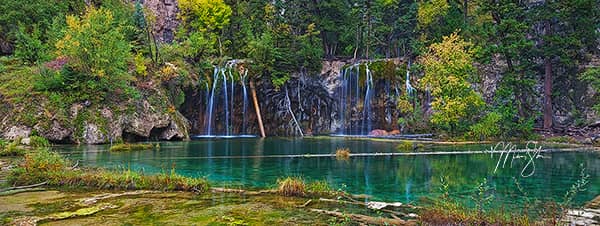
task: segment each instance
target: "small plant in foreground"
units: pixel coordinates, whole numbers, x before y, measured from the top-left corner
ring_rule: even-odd
[[[331,196],[336,194],[337,192],[324,180],[319,180],[306,184],[306,189],[310,194],[322,196]]]
[[[341,148],[336,150],[336,159],[339,159],[346,160],[350,158],[350,150],[347,148]]]
[[[278,185],[278,193],[279,193],[284,196],[297,196],[301,197],[306,195],[307,192],[306,185],[303,179],[298,177],[289,177],[282,179],[278,179],[277,183]]]

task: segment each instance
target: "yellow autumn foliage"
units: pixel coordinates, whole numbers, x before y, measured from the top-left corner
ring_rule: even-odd
[[[431,92],[433,99],[431,105],[434,112],[431,118],[433,124],[453,132],[457,132],[461,126],[467,129],[467,124],[479,112],[484,103],[482,97],[472,89],[470,81],[476,77],[476,71],[473,65],[473,61],[472,57],[474,53],[472,44],[463,40],[456,32],[443,38],[442,42],[433,44],[429,47],[428,51],[420,60],[424,70],[425,74],[421,82],[422,87],[430,87]]]
[[[225,25],[229,24],[232,11],[230,7],[222,0],[178,0],[180,12],[178,15],[183,23],[201,32],[212,31],[222,29]]]

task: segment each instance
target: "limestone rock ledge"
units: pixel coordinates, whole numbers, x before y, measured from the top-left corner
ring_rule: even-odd
[[[55,113],[39,112],[40,119],[36,120],[34,125],[24,123],[12,118],[13,114],[0,117],[0,137],[6,139],[24,138],[34,135],[42,136],[55,143],[101,144],[122,141],[161,140],[184,140],[189,139],[188,130],[189,126],[188,120],[176,110],[166,110],[161,107],[152,106],[147,100],[141,100],[136,102],[110,108],[103,106],[92,107],[81,104],[74,104],[66,115]]]

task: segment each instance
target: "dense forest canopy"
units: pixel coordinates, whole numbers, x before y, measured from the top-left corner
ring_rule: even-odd
[[[315,0],[311,1],[257,0],[178,0],[177,26],[173,42],[160,42],[152,28],[157,25],[157,17],[141,1],[109,0],[31,0],[26,3],[9,0],[0,0],[0,49],[5,61],[31,69],[11,69],[3,63],[0,73],[12,73],[19,76],[33,71],[35,92],[44,92],[56,99],[63,97],[68,102],[89,100],[100,102],[114,97],[123,99],[140,97],[139,82],[156,78],[175,88],[189,80],[209,82],[212,65],[221,65],[232,59],[245,59],[252,78],[270,81],[277,88],[295,74],[315,75],[320,72],[322,59],[365,59],[400,58],[414,62],[410,70],[418,75],[417,87],[422,92],[431,89],[433,113],[431,120],[432,127],[446,131],[452,135],[468,133],[475,137],[496,137],[529,136],[536,120],[545,128],[553,128],[553,104],[559,101],[578,102],[586,93],[588,83],[598,92],[600,85],[600,75],[597,65],[588,65],[599,53],[600,5],[599,0],[559,0],[525,1],[503,0],[441,0],[417,1],[395,0]],[[483,67],[502,68],[493,100],[484,101],[473,85],[480,82]],[[170,91],[170,97],[176,108],[183,103],[181,90]],[[408,123],[418,121],[414,108],[398,121]],[[406,105],[408,99],[401,99],[397,103]],[[541,96],[544,104],[537,102]],[[581,109],[574,109],[576,115]]]

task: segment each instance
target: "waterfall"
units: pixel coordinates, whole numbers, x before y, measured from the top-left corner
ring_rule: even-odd
[[[406,75],[406,79],[405,83],[408,96],[409,95],[413,95],[414,91],[415,93],[415,89],[410,83],[410,65],[411,67],[410,59],[407,65]]]
[[[206,121],[205,136],[223,135],[228,136],[235,135],[239,135],[247,133],[247,118],[248,98],[247,87],[248,71],[244,70],[243,74],[235,72],[237,61],[233,60],[228,62],[223,66],[214,66],[212,82],[212,87],[209,92],[209,86],[206,82],[206,101],[207,105],[205,113]],[[235,110],[236,100],[240,94],[235,92],[237,84],[242,87],[241,99],[243,99],[241,129],[235,125],[237,115]],[[217,131],[215,124],[223,125],[225,129]],[[234,134],[234,131],[239,131],[238,134]],[[222,104],[216,103],[222,100]],[[239,121],[236,122],[239,126]]]
[[[206,134],[210,136],[212,133],[211,128],[212,130],[212,121],[214,102],[214,97],[217,81],[218,83],[218,74],[220,70],[220,68],[216,67],[214,67],[212,86],[208,108],[207,112],[208,120],[206,131],[207,131]]]
[[[225,102],[224,108],[225,110],[225,125],[226,135],[228,136],[231,134],[229,133],[230,123],[229,110],[227,84],[227,77],[225,74],[225,70],[227,69],[221,69],[221,73],[223,78],[224,98]]]
[[[339,79],[342,81],[338,89],[339,95],[339,121],[341,126],[337,134],[346,135],[367,135],[372,129],[372,100],[374,96],[374,90],[373,75],[368,63],[366,64],[353,64],[341,70]],[[360,71],[361,66],[365,66],[365,72],[364,83],[361,82],[361,75]],[[359,121],[354,117],[359,115],[362,116]],[[362,102],[362,109],[359,107]]]
[[[373,84],[372,75],[370,70],[369,69],[369,63],[365,64],[366,72],[365,71],[366,76],[365,83],[366,89],[364,99],[363,109],[362,130],[362,135],[368,134],[372,129],[370,117],[371,115],[371,102],[372,92],[371,87]]]
[[[247,112],[248,103],[247,88],[246,89],[247,70],[245,70],[240,80],[242,85],[243,95],[243,108],[242,112],[243,117],[242,128],[241,134],[246,134],[247,120],[246,114]]]

